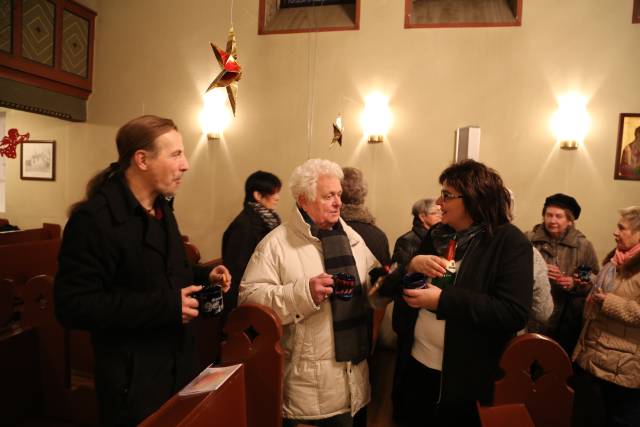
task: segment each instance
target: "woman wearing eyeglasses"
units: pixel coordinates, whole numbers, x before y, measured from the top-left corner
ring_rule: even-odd
[[[481,163],[469,160],[454,164],[443,171],[439,178],[443,190],[436,203],[442,208],[442,222],[431,228],[416,256],[411,261],[405,271],[396,271],[386,277],[379,292],[384,295],[395,291],[394,329],[398,335],[398,350],[393,392],[394,418],[400,426],[479,425],[476,407],[477,399],[482,403],[490,401],[498,368],[498,361],[505,344],[516,332],[524,327],[531,307],[533,270],[531,245],[521,231],[509,222],[510,196],[498,174]],[[402,276],[407,273],[420,272],[432,280],[443,276],[447,262],[444,257],[453,239],[456,243],[454,258],[457,272],[452,283],[441,288],[429,283],[425,289],[401,289]]]

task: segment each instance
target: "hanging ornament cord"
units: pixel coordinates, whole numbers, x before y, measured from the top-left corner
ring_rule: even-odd
[[[230,9],[230,22],[233,26],[233,14],[234,4],[234,0],[231,0]]]
[[[316,7],[323,5],[324,0],[322,0],[317,6],[316,2],[312,2],[311,11],[311,18],[314,30],[310,35],[309,40],[310,46],[308,60],[309,90],[308,100],[307,135],[307,147],[308,151],[307,155],[307,159],[311,158],[311,146],[313,135],[314,112],[315,100],[315,80],[317,65],[318,35],[318,29],[316,11]]]

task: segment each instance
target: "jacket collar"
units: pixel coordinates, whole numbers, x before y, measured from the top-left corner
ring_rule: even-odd
[[[297,233],[301,235],[306,239],[310,241],[320,243],[319,239],[311,234],[311,227],[304,219],[297,206],[294,206],[292,215],[290,217],[287,225]],[[352,247],[362,242],[362,238],[341,218],[338,218],[347,236]]]
[[[99,191],[106,199],[111,214],[115,221],[119,223],[124,223],[131,217],[135,215],[140,211],[144,212],[140,204],[128,187],[122,174],[118,174],[105,183]]]
[[[114,220],[120,224],[124,223],[135,217],[142,217],[146,220],[148,215],[133,194],[126,183],[124,176],[120,174],[107,181],[99,191],[107,201],[107,205]],[[166,254],[166,248],[167,242],[158,234],[153,232],[151,227],[145,227],[145,234],[144,238],[145,244],[151,247],[162,254]],[[163,196],[159,196],[154,202],[155,207],[162,210],[163,217],[167,221],[175,221],[171,213],[172,207],[172,201],[167,201]],[[175,242],[169,242],[170,247]]]
[[[421,224],[416,224],[415,220],[413,225],[412,227],[412,231],[419,236],[420,240],[423,240],[426,236],[428,232],[428,230],[424,228]]]
[[[557,243],[566,246],[577,248],[579,245],[579,239],[585,236],[573,226],[569,226],[564,236],[560,240],[556,239],[549,234],[542,223],[534,226],[531,241],[535,243],[538,242],[546,242],[552,244]]]
[[[348,204],[343,204],[341,211],[341,217],[346,221],[353,221],[360,222],[368,224],[375,224],[375,219],[366,206],[362,205]]]
[[[121,223],[126,222],[130,217],[142,214],[146,215],[146,212],[130,190],[123,175],[120,174],[115,176],[102,186],[99,191],[107,200],[110,211],[112,216],[116,222]],[[168,210],[172,210],[173,199],[168,201],[163,196],[158,196],[154,202],[154,207],[162,209],[165,218]]]

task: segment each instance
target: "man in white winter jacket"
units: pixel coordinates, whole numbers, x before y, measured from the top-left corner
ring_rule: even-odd
[[[366,323],[369,308],[367,298],[370,270],[378,265],[376,260],[359,235],[340,218],[342,169],[335,162],[319,159],[311,159],[295,169],[290,180],[290,187],[297,206],[288,222],[271,231],[258,245],[247,267],[240,287],[239,302],[264,304],[275,310],[283,324],[284,334],[281,342],[285,355],[283,410],[283,426],[293,426],[300,422],[318,425],[351,426],[353,415],[370,401],[370,391],[366,358],[370,351],[370,339]],[[334,274],[349,274],[356,280],[352,298],[347,300],[334,295]]]

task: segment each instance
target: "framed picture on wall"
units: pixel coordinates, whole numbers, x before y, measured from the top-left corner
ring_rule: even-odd
[[[615,173],[614,178],[624,180],[640,180],[640,113],[622,113],[620,116],[616,155]]]
[[[634,0],[633,10],[632,23],[640,23],[640,0]]]
[[[55,141],[28,141],[20,144],[21,161],[20,166],[20,178],[24,180],[40,180],[55,181],[55,166],[56,158]]]

